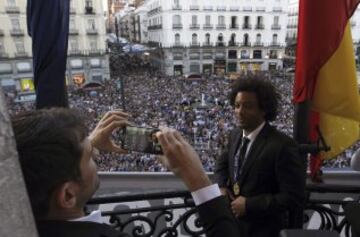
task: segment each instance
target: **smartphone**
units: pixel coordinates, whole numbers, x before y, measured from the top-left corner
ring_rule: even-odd
[[[138,152],[152,154],[163,154],[161,147],[157,140],[154,134],[160,130],[156,128],[142,127],[128,126],[123,129],[122,147],[126,150]]]

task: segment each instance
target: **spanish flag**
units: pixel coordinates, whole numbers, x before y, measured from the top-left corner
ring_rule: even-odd
[[[319,128],[326,142],[332,149],[328,152],[323,152],[313,159],[311,170],[312,174],[320,169],[321,160],[332,159],[342,152],[358,140],[360,136],[359,130],[360,120],[360,99],[358,86],[356,76],[356,71],[351,32],[350,18],[357,7],[360,0],[300,0],[299,9],[299,17],[296,68],[296,76],[293,94],[295,103],[300,103],[306,101],[311,101],[310,123],[310,132],[309,137],[311,142],[317,142],[318,136],[315,127]]]

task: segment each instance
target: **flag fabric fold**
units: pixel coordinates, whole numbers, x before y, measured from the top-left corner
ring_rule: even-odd
[[[330,159],[335,157],[359,139],[360,109],[360,99],[358,86],[356,76],[356,71],[351,32],[351,27],[349,23],[350,18],[360,1],[360,0],[300,0],[299,9],[299,17],[298,36],[296,66],[296,75],[293,95],[295,103],[301,103],[305,101],[311,101],[309,124],[310,124],[309,138],[311,142],[316,142],[318,138],[315,128],[319,127],[324,139],[331,148],[330,152],[323,152],[314,159]],[[312,162],[318,166],[310,170],[315,173],[319,168],[319,162]]]

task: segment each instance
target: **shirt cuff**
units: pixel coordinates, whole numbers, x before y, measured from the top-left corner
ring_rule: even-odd
[[[192,196],[194,201],[195,205],[198,206],[217,197],[221,196],[220,188],[219,188],[218,184],[212,184],[212,185],[202,188],[191,193]]]

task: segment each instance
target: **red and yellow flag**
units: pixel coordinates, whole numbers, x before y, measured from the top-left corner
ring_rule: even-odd
[[[351,27],[349,23],[349,19],[355,10],[360,0],[300,0],[296,68],[296,76],[294,90],[293,94],[295,103],[300,103],[310,99],[311,103],[310,128],[311,130],[309,136],[312,142],[317,141],[317,134],[314,129],[318,126],[331,150],[328,152],[324,152],[319,155],[320,160],[336,158],[336,156],[350,146],[359,139],[360,135],[359,131],[360,117],[360,99],[356,75],[356,71],[351,32]],[[321,167],[312,167],[313,171]],[[318,164],[322,162],[314,162]]]

